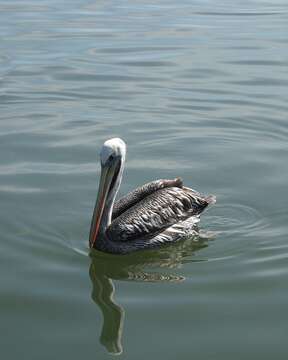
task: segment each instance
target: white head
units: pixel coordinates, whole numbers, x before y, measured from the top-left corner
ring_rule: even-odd
[[[120,185],[123,171],[126,153],[126,146],[123,140],[119,138],[113,138],[106,141],[103,145],[100,152],[101,170],[101,174],[97,199],[93,215],[91,224],[89,241],[90,243],[90,247],[93,247],[98,236],[104,233],[106,229],[110,224],[114,201]]]
[[[113,138],[106,141],[105,142],[102,147],[100,153],[100,157],[101,165],[104,166],[106,165],[108,161],[113,161],[113,159],[118,158],[119,158],[123,159],[123,163],[125,161],[126,151],[126,145],[124,141],[122,139],[118,138]]]

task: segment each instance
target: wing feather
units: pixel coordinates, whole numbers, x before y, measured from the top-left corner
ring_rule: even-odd
[[[182,179],[178,177],[172,180],[162,179],[156,180],[145,184],[137,188],[118,200],[115,204],[113,208],[112,219],[115,219],[131,207],[138,203],[145,198],[158,190],[169,187],[177,187],[181,188],[183,185]]]
[[[184,220],[192,216],[198,216],[206,207],[211,201],[210,197],[205,197],[193,190],[188,188],[171,187],[167,187],[156,191],[146,197],[125,211],[113,220],[107,231],[109,238],[115,241],[129,241],[141,238],[146,238],[153,237],[172,225]]]

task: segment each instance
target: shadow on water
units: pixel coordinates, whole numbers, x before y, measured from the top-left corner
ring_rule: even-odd
[[[106,348],[109,353],[117,355],[122,353],[122,342],[121,342],[125,311],[121,305],[117,304],[114,298],[114,294],[115,290],[113,280],[144,282],[163,282],[178,283],[184,281],[185,277],[173,273],[173,269],[179,268],[182,264],[188,260],[187,257],[192,256],[196,251],[208,246],[208,241],[209,237],[204,236],[191,238],[183,242],[173,244],[157,250],[150,250],[122,256],[106,254],[95,250],[91,253],[91,263],[89,273],[93,288],[91,296],[93,300],[99,307],[103,316],[103,325],[100,337],[100,342]],[[189,259],[189,261],[206,261],[202,258],[197,260]],[[166,272],[161,271],[164,268]]]

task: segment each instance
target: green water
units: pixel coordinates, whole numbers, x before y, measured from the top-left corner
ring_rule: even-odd
[[[0,331],[1,359],[109,359],[118,353],[122,359],[230,359],[287,359],[288,305],[288,249],[287,194],[288,172],[287,159],[288,141],[288,3],[283,0],[132,1],[60,0],[0,0],[0,275]],[[120,195],[143,183],[158,178],[183,177],[185,184],[205,193],[217,195],[217,204],[202,216],[201,226],[204,236],[197,242],[184,242],[168,248],[121,257],[98,253],[88,256],[88,232],[97,190],[99,175],[98,151],[103,141],[114,136],[121,136],[128,145],[127,164]]]

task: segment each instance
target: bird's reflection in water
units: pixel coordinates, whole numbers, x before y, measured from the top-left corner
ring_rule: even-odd
[[[208,237],[204,235],[191,238],[185,241],[173,244],[160,249],[140,252],[122,256],[106,254],[93,250],[91,256],[90,277],[93,285],[92,296],[93,301],[99,306],[103,316],[103,325],[100,340],[110,354],[122,354],[122,348],[121,339],[125,312],[122,306],[116,303],[114,299],[114,287],[113,280],[151,282],[167,282],[176,283],[184,281],[185,277],[168,272],[162,272],[163,268],[173,269],[178,268],[186,261],[193,261],[193,259],[187,259],[196,251],[208,245]],[[196,261],[203,261],[206,259],[197,259]]]

